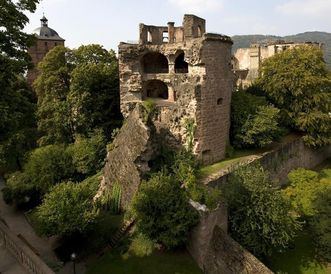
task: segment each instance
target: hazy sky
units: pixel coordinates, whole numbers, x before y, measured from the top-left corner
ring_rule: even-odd
[[[151,1],[140,0],[42,0],[34,14],[29,14],[30,23],[25,29],[28,33],[40,26],[40,19],[44,11],[49,21],[49,26],[57,31],[62,38],[66,39],[66,46],[73,48],[85,44],[96,43],[101,44],[108,49],[112,48],[116,50],[120,41],[138,40],[138,24],[142,23],[154,25],[166,25],[168,21],[174,21],[177,26],[181,25],[184,13],[192,13],[206,19],[207,32],[215,32],[228,35],[243,34],[264,34],[283,35],[294,34],[307,31],[322,31],[331,32],[331,0],[162,0]]]

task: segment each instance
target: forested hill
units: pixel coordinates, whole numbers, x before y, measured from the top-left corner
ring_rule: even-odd
[[[307,32],[294,35],[287,36],[281,37],[282,36],[262,35],[236,35],[232,37],[234,42],[233,49],[234,52],[237,48],[244,48],[249,47],[251,43],[263,42],[282,39],[286,41],[301,42],[311,41],[314,42],[320,42],[324,43],[324,49],[325,59],[327,63],[329,68],[331,69],[331,33],[314,31],[315,32]]]

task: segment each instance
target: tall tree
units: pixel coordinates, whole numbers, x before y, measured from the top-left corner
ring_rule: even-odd
[[[20,0],[16,1],[0,0],[0,100],[0,173],[14,169],[22,165],[22,160],[26,151],[33,146],[34,140],[33,136],[34,120],[35,99],[31,90],[25,82],[22,73],[26,71],[30,64],[30,58],[26,50],[33,43],[34,37],[23,32],[24,27],[28,21],[25,11],[34,12],[34,11],[39,0]]]
[[[280,108],[290,126],[305,133],[304,141],[309,145],[315,147],[331,144],[331,80],[323,58],[323,53],[319,48],[312,46],[305,46],[284,51],[269,58],[264,61],[261,67],[260,75],[256,83],[264,90],[269,98],[276,107]]]
[[[0,45],[1,59],[8,59],[12,65],[12,69],[10,72],[18,73],[28,69],[30,58],[27,52],[27,48],[33,44],[34,36],[24,33],[23,30],[24,26],[30,21],[24,12],[28,11],[33,13],[39,0],[20,0],[16,1],[4,0],[0,0]]]
[[[86,46],[82,46],[75,50],[71,50],[63,47],[57,47],[50,51],[39,65],[41,73],[35,82],[35,87],[38,97],[38,126],[44,136],[40,140],[41,144],[60,143],[70,143],[74,141],[77,134],[81,134],[86,136],[96,128],[101,128],[110,136],[110,131],[119,126],[122,118],[120,113],[119,104],[119,92],[118,65],[116,57],[113,51],[109,52],[99,45],[90,45]]]

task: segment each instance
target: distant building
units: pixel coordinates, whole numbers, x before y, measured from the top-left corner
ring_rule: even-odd
[[[64,46],[64,39],[60,37],[56,31],[48,27],[48,19],[44,16],[40,20],[41,22],[41,26],[33,31],[37,39],[35,45],[31,46],[28,50],[28,52],[31,56],[34,67],[28,71],[27,78],[29,83],[32,84],[37,77],[38,72],[37,67],[38,64],[44,57],[48,52],[50,50],[55,47],[60,45]]]
[[[258,77],[258,73],[261,63],[263,60],[272,56],[279,52],[289,49],[306,45],[310,45],[315,46],[322,48],[322,44],[315,42],[286,42],[281,40],[263,44],[253,44],[248,48],[241,48],[237,49],[234,55],[232,60],[233,68],[235,72],[237,79],[237,87],[247,87]]]

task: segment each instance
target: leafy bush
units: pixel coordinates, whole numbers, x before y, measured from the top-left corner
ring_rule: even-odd
[[[149,238],[142,234],[139,234],[135,237],[134,237],[129,247],[129,248],[128,252],[135,256],[139,257],[143,257],[148,256],[152,254],[154,249],[154,242],[149,239]]]
[[[31,154],[28,161],[24,167],[24,171],[30,180],[33,185],[43,193],[47,193],[51,187],[60,182],[71,178],[74,172],[74,168],[72,162],[72,158],[70,154],[63,145],[50,145],[35,149]]]
[[[42,204],[37,209],[37,216],[40,227],[43,234],[49,236],[56,235],[67,236],[76,233],[83,233],[87,231],[95,221],[98,215],[98,212],[94,206],[93,201],[93,197],[95,194],[95,184],[98,178],[94,176],[81,183],[77,183],[67,182],[59,184],[53,187],[50,193],[46,194]]]
[[[241,128],[239,133],[235,137],[235,143],[237,147],[264,147],[270,144],[275,140],[280,137],[282,131],[278,124],[279,109],[271,106],[259,106],[257,111],[255,115],[249,115],[244,123]]]
[[[156,105],[154,101],[150,99],[143,101],[142,106],[143,106],[144,114],[143,120],[146,124],[149,118],[154,112],[156,108]]]
[[[102,130],[95,130],[94,133],[89,136],[89,138],[84,138],[80,136],[77,137],[74,144],[71,144],[68,148],[68,152],[72,157],[73,164],[77,172],[83,175],[83,177],[92,175],[99,171],[103,167],[104,161],[106,154],[106,140]]]
[[[25,173],[21,172],[15,172],[9,176],[6,182],[6,186],[3,190],[3,195],[4,201],[8,204],[14,204],[20,208],[27,208],[32,207],[40,203],[40,194],[36,187],[32,184],[30,179]]]
[[[188,198],[179,182],[175,180],[170,176],[162,174],[156,174],[147,182],[143,182],[132,203],[132,207],[137,224],[138,231],[145,235],[150,239],[155,242],[163,244],[167,248],[172,248],[183,244],[186,242],[190,228],[196,224],[198,217],[197,212],[189,206]]]
[[[283,197],[279,191],[275,190],[269,180],[268,175],[261,166],[249,166],[241,167],[235,171],[224,188],[224,193],[228,204],[230,233],[238,242],[257,256],[262,256],[271,253],[273,248],[283,248],[293,239],[299,226],[296,220],[289,214],[291,209],[290,205]]]

